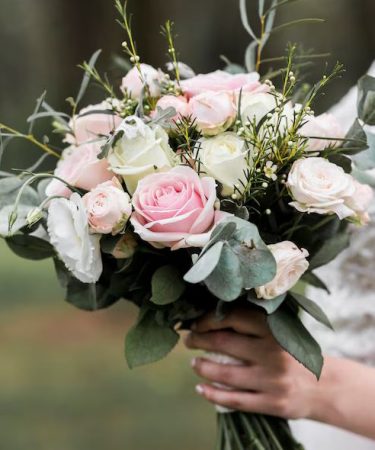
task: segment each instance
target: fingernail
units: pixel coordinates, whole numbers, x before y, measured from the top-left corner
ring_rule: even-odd
[[[197,362],[197,358],[193,358],[191,361],[191,365],[193,368],[196,367]]]
[[[201,385],[197,385],[195,389],[196,389],[197,394],[202,395],[204,394],[204,387]]]

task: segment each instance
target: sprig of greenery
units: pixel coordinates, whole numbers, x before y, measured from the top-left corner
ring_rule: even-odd
[[[167,20],[164,26],[161,27],[162,33],[162,35],[166,37],[168,45],[168,53],[174,68],[176,80],[178,84],[179,86],[180,84],[180,73],[178,61],[177,56],[177,54],[174,43],[175,36],[173,35],[174,23],[169,20]]]
[[[116,95],[114,89],[107,76],[108,75],[101,76],[97,69],[93,66],[88,63],[89,62],[84,61],[79,67],[84,70],[87,75],[91,78],[95,80],[111,98],[116,98]],[[76,105],[76,101],[70,97],[68,100],[73,106]]]

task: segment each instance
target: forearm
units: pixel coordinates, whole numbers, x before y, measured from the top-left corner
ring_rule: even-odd
[[[375,439],[375,369],[367,367],[349,360],[329,357],[325,361],[325,365],[321,379],[316,388],[311,394],[311,403],[312,407],[310,419],[325,423],[356,433]]]

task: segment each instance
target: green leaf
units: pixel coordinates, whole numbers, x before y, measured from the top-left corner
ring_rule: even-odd
[[[353,155],[362,151],[368,148],[367,141],[367,137],[365,132],[358,119],[355,119],[354,123],[349,130],[345,138],[345,141],[342,147],[342,152],[347,155]]]
[[[240,261],[228,244],[223,245],[219,261],[216,267],[209,277],[205,279],[205,284],[212,294],[221,300],[226,301],[232,301],[238,298],[242,291],[242,286],[243,282],[240,267]]]
[[[36,105],[34,110],[33,115],[35,117],[35,115],[39,113],[41,107],[45,99],[47,91],[44,91],[41,96],[41,97],[37,99]],[[28,122],[30,122],[28,133],[30,136],[33,132],[33,130],[35,122],[35,118],[31,120],[29,121],[28,119]]]
[[[309,370],[319,379],[323,368],[323,358],[321,348],[305,327],[298,316],[289,309],[283,307],[267,317],[267,322],[274,337],[281,347]]]
[[[140,310],[140,315],[137,323],[129,332],[126,338],[125,349],[125,354],[128,365],[132,368],[157,361],[164,357],[174,348],[178,341],[179,337],[175,330],[167,326],[160,325],[156,320],[155,316],[156,312],[149,309]]]
[[[117,298],[100,294],[105,294],[107,291],[98,284],[83,283],[74,277],[72,273],[67,269],[62,261],[57,258],[54,258],[54,264],[57,276],[61,286],[66,290],[65,299],[66,301],[79,309],[87,311],[94,311],[105,308],[113,304]]]
[[[156,304],[161,305],[167,305],[174,302],[179,299],[185,290],[186,286],[182,279],[180,272],[175,267],[168,265],[161,267],[154,273],[152,280],[152,296],[151,301]]]
[[[248,301],[265,310],[268,315],[272,314],[281,306],[284,301],[286,297],[286,294],[283,294],[275,298],[271,299],[258,299],[253,291],[248,294],[247,300],[248,298]]]
[[[89,84],[91,78],[90,74],[86,71],[85,71],[79,91],[75,100],[75,103],[77,106],[82,99],[85,94]],[[102,51],[102,50],[99,49],[92,55],[88,63],[88,68],[93,69]]]
[[[312,270],[325,265],[334,259],[344,250],[349,246],[350,240],[350,235],[347,233],[339,233],[332,238],[324,242],[320,249],[313,256],[310,260],[309,268]]]
[[[26,218],[28,214],[34,207],[20,204],[17,209],[17,215],[16,220],[12,226],[11,231],[9,231],[9,219],[14,207],[13,205],[7,205],[0,209],[0,237],[7,237],[15,235],[19,231],[23,228],[27,226]],[[28,229],[22,231],[27,234]]]
[[[369,170],[375,168],[375,134],[368,132],[366,134],[367,137],[368,149],[365,150],[356,155],[355,155],[353,159],[357,168],[361,170]]]
[[[358,116],[365,124],[373,126],[375,125],[375,78],[369,75],[365,75],[359,80],[358,85]]]
[[[302,281],[310,285],[320,289],[324,290],[329,294],[331,293],[330,292],[327,286],[317,275],[312,272],[307,272],[302,276],[301,281]]]
[[[345,172],[347,173],[351,173],[352,169],[352,160],[346,156],[342,154],[338,153],[333,153],[328,155],[328,160],[332,163],[336,164],[337,166],[342,167]]]
[[[277,268],[275,259],[271,252],[266,248],[263,249],[251,248],[243,244],[239,246],[233,247],[233,249],[240,261],[241,267],[241,272],[243,280],[243,287],[246,289],[250,289],[264,285],[272,280],[276,275]]]
[[[256,67],[256,52],[258,45],[258,41],[253,40],[248,46],[245,53],[245,66],[247,70],[249,73],[255,71]]]
[[[209,242],[202,250],[202,254],[206,252],[206,250],[210,248],[218,242],[221,241],[226,241],[230,239],[233,235],[236,229],[236,224],[232,222],[222,222],[218,225],[217,225],[211,234],[211,237]]]
[[[263,16],[264,12],[265,0],[258,0],[258,14],[260,18]]]
[[[333,328],[329,319],[323,310],[316,303],[302,295],[299,294],[292,291],[290,291],[289,294],[302,309],[318,321],[323,324],[329,328],[333,330]]]
[[[223,247],[224,243],[221,241],[219,241],[203,254],[192,267],[183,277],[185,281],[190,283],[195,284],[199,283],[206,279],[212,273],[219,262],[220,257]]]
[[[49,258],[55,255],[54,249],[50,243],[34,236],[21,234],[17,234],[6,238],[6,242],[9,248],[17,255],[23,258],[33,260],[41,260]]]
[[[301,18],[303,19],[299,19],[288,22],[280,25],[274,28],[269,32],[273,34],[280,31],[295,25],[305,24],[312,23],[310,24],[324,23],[325,21],[324,19],[318,18]]]

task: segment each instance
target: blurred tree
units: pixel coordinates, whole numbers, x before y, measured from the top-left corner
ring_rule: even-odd
[[[48,100],[58,109],[67,109],[66,98],[76,92],[82,74],[76,65],[89,57],[98,48],[102,48],[101,68],[111,66],[111,54],[121,52],[121,42],[125,38],[120,28],[115,22],[116,13],[111,1],[105,0],[76,1],[70,0],[8,0],[0,0],[1,13],[0,20],[0,90],[1,94],[0,113],[1,120],[20,126],[33,107],[35,99],[44,89],[48,89]],[[181,0],[129,0],[129,10],[134,13],[134,31],[142,58],[155,66],[162,66],[166,59],[166,47],[160,32],[160,26],[168,17],[175,21],[178,35],[177,46],[182,60],[192,66],[198,72],[206,72],[222,66],[219,57],[222,53],[235,62],[242,62],[244,51],[250,39],[242,27],[238,11],[238,0],[192,0],[188,2]],[[278,24],[302,17],[321,17],[327,20],[326,24],[298,26],[280,32],[272,38],[266,51],[266,55],[284,55],[287,41],[302,42],[306,49],[313,48],[317,52],[331,52],[330,65],[338,60],[344,63],[347,73],[343,79],[333,84],[328,97],[322,100],[320,110],[324,110],[341,96],[364,72],[375,56],[375,29],[372,24],[375,14],[375,2],[371,0],[302,0],[279,9]],[[35,158],[35,152],[18,144],[7,155],[5,163],[8,167],[18,166],[21,159],[28,163]],[[315,79],[320,76],[324,67],[324,61],[318,61],[309,70],[310,78]],[[257,24],[257,0],[248,0],[251,23]],[[97,96],[92,91],[86,101],[93,101]],[[121,75],[118,71],[113,73],[118,80]]]

